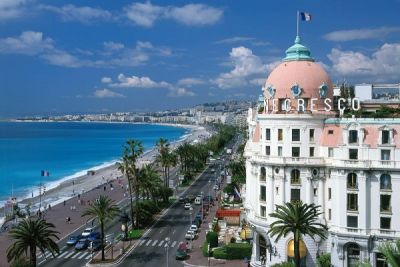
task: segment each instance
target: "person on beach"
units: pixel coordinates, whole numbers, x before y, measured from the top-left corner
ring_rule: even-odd
[[[65,207],[66,205],[66,201],[64,199],[63,204]]]
[[[106,190],[106,186],[103,187],[105,193]]]
[[[49,203],[48,208],[48,210],[51,210],[51,205]]]

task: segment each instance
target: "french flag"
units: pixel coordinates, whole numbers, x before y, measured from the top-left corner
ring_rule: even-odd
[[[46,176],[44,177],[50,176],[50,175],[49,171],[45,170],[41,170],[41,176]]]
[[[310,13],[302,12],[300,12],[300,16],[302,21],[311,21],[311,17],[312,18]]]

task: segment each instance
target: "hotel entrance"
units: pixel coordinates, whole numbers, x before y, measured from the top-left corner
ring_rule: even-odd
[[[306,267],[306,260],[307,252],[307,248],[305,244],[301,239],[299,242],[300,261],[300,266],[302,267]],[[294,263],[295,256],[294,247],[294,241],[293,239],[288,242],[287,249],[288,262],[290,262]]]

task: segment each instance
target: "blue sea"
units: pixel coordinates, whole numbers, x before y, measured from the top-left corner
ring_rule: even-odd
[[[57,181],[75,177],[86,173],[86,170],[93,169],[109,165],[122,157],[124,143],[129,139],[136,139],[142,141],[145,150],[150,150],[160,137],[165,138],[170,142],[177,141],[191,130],[178,127],[144,124],[78,122],[0,122],[0,205],[13,194],[19,198],[30,195],[32,191],[37,191],[40,183],[51,184]],[[51,176],[41,177],[41,170],[48,170]]]

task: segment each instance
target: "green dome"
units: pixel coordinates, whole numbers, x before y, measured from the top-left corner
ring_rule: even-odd
[[[301,41],[299,36],[296,36],[295,43],[295,44],[286,50],[286,56],[283,61],[313,61],[315,60],[311,57],[311,53],[309,49],[300,43]]]

